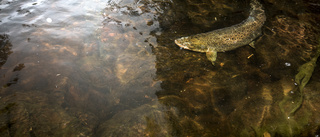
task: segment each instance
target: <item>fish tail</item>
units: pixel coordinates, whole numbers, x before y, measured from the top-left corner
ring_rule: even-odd
[[[250,2],[251,7],[251,11],[249,17],[253,17],[256,21],[263,22],[267,19],[266,18],[264,10],[262,4],[258,2],[260,1],[256,0],[251,0],[251,4]]]

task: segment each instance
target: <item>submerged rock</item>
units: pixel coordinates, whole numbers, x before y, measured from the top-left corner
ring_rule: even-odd
[[[99,125],[98,129],[97,130],[97,136],[109,136],[111,137],[122,136],[167,136],[169,131],[168,128],[168,124],[164,110],[166,109],[159,107],[162,106],[157,103],[153,103],[151,104],[146,104],[134,109],[125,110],[114,115],[111,119],[106,121]]]
[[[1,99],[7,103],[1,104],[1,114],[0,112],[1,126],[0,135],[4,137],[7,136],[88,136],[92,135],[92,128],[88,125],[82,125],[85,123],[75,116],[71,115],[64,109],[60,105],[62,104],[56,104],[56,102],[64,98],[59,98],[58,94],[50,95],[39,92],[33,91],[31,92],[17,92],[13,95],[8,96]]]
[[[257,41],[257,45],[260,45],[256,49],[259,58],[262,62],[261,66],[263,70],[277,77],[284,74],[295,75],[295,69],[289,69],[292,68],[296,68],[312,58],[316,50],[316,46],[318,43],[316,33],[320,32],[320,29],[310,24],[312,22],[303,20],[299,20],[283,15],[279,15],[274,18],[269,20],[269,23],[266,24],[263,37]],[[275,71],[275,69],[278,70],[280,71]]]

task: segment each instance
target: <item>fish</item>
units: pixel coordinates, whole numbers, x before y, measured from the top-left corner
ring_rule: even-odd
[[[223,52],[233,50],[237,48],[251,43],[258,37],[262,35],[261,29],[263,25],[266,20],[265,12],[262,5],[256,0],[251,0],[250,7],[251,7],[249,17],[240,23],[238,24],[204,33],[196,34],[191,36],[183,37],[175,39],[175,44],[184,49],[199,52],[205,52],[207,57],[212,63],[213,65],[216,60],[217,56],[217,52]]]

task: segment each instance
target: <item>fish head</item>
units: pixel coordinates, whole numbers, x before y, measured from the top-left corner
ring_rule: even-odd
[[[208,46],[205,46],[204,42],[200,40],[197,36],[191,36],[189,37],[183,37],[175,40],[176,45],[177,45],[182,48],[185,49],[186,49],[199,52],[206,52],[208,48],[206,47]]]

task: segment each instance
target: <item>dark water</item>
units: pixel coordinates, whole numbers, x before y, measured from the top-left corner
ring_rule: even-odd
[[[185,1],[171,0],[113,0],[71,1],[1,0],[0,5],[0,101],[0,136],[202,136],[319,136],[320,132],[320,92],[320,73],[317,48],[319,44],[320,20],[320,2],[315,0],[274,1],[270,0],[261,0],[268,18],[262,29],[264,34],[255,41],[255,50],[247,45],[232,51],[219,53],[214,67],[204,54],[180,49],[174,43],[174,39],[236,24],[247,18],[250,9],[249,5],[250,1],[212,0]]]

